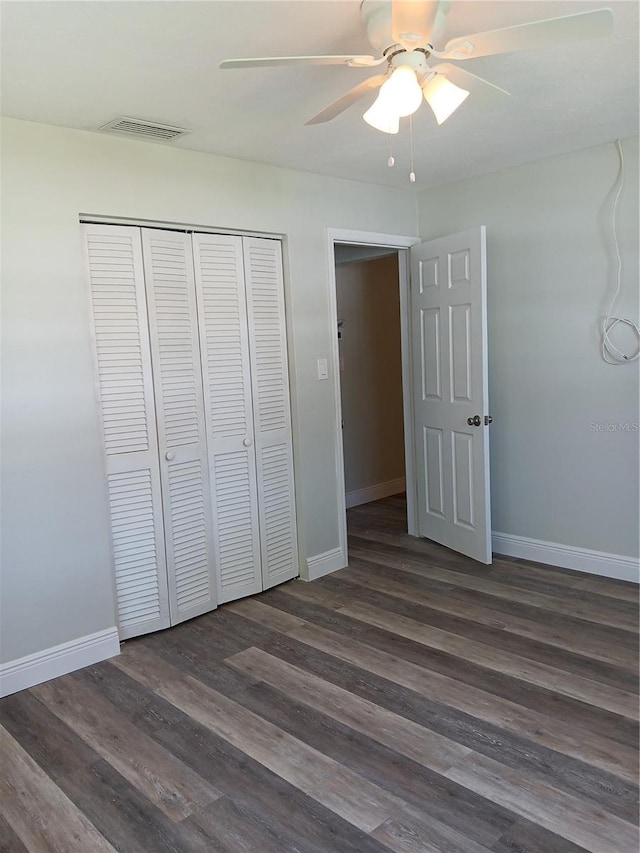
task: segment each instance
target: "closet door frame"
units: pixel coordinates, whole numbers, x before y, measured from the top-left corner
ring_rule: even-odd
[[[193,236],[198,234],[234,237],[240,240],[255,238],[278,242],[280,261],[282,317],[285,340],[284,349],[287,383],[287,416],[290,436],[291,476],[293,508],[294,557],[296,561],[296,575],[298,574],[300,561],[300,527],[296,497],[296,476],[293,461],[293,425],[295,421],[295,414],[291,407],[292,398],[290,362],[291,332],[287,308],[288,292],[285,274],[284,252],[286,244],[286,235],[277,233],[237,230],[194,225],[175,224],[171,222],[86,214],[80,216],[80,226],[104,225],[110,228],[138,229],[141,255],[142,243],[141,229],[148,229],[172,231]],[[92,342],[92,359],[94,366],[94,381],[99,409],[98,418],[101,438],[105,480],[106,507],[109,513],[108,489],[106,470],[106,458],[97,367],[96,346],[94,332],[91,295],[89,295],[89,314]],[[198,304],[198,330],[202,352],[202,326]],[[114,563],[113,540],[109,523],[108,533],[111,545],[112,567]],[[283,581],[277,580],[269,583],[263,576],[263,590],[275,584]],[[215,590],[218,605],[224,602],[218,585]],[[156,438],[158,448],[157,473],[160,480],[159,442]],[[255,429],[255,414],[254,410],[254,445],[252,449],[256,454]],[[169,627],[173,622],[168,623],[148,630],[157,630],[162,627]],[[120,632],[120,640],[137,634],[125,634]],[[145,293],[145,309],[148,325],[148,311],[146,303],[146,289],[143,282]],[[206,389],[203,376],[203,384],[206,406]],[[113,576],[114,596],[116,584],[114,571]],[[209,464],[209,478],[213,480]],[[217,543],[214,534],[214,548]],[[165,583],[167,577],[165,568]]]

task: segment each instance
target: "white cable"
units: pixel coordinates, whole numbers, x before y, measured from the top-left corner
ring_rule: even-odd
[[[615,140],[620,162],[617,189],[611,209],[611,229],[616,257],[616,288],[603,322],[602,331],[602,356],[605,362],[612,365],[621,364],[637,360],[640,356],[640,326],[630,319],[612,316],[613,309],[621,289],[621,281],[622,263],[617,236],[616,221],[616,216],[619,199],[624,185],[624,158],[620,140]],[[634,354],[628,355],[619,350],[611,339],[611,333],[618,324],[627,325],[634,330],[638,338],[638,348]]]

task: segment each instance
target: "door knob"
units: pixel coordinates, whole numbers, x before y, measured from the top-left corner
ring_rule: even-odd
[[[243,441],[243,445],[246,447],[250,447],[252,444],[252,440],[249,438],[245,438]]]
[[[168,461],[172,461],[175,457],[175,453],[172,451],[167,451],[165,455],[165,459]]]
[[[491,415],[485,415],[484,418],[484,424],[487,425],[491,424],[493,421],[493,419]]]
[[[480,426],[482,422],[480,416],[478,415],[474,415],[473,417],[469,417],[467,420],[468,425],[471,426]]]

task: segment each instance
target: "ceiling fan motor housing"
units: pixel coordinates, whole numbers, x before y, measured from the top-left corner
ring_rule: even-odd
[[[390,0],[363,0],[360,11],[362,20],[366,29],[368,39],[377,52],[382,55],[391,50],[397,44],[393,37],[392,18],[392,5]],[[421,45],[422,47],[433,46],[439,43],[444,32],[446,16],[450,7],[450,0],[432,0],[438,7],[436,12],[433,26]],[[425,16],[429,17],[428,11],[425,9]],[[430,3],[425,3],[426,8]]]
[[[393,67],[398,67],[402,65],[408,65],[419,75],[427,69],[427,64],[426,60],[429,55],[429,51],[421,48],[411,51],[398,51],[392,54],[389,58],[389,64]]]

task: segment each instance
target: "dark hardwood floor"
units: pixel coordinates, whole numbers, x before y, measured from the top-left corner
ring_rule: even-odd
[[[350,567],[311,584],[295,581],[160,633],[124,643],[121,656],[0,701],[0,851],[79,853],[98,851],[254,851],[258,853],[371,853],[391,850],[400,853],[635,853],[638,849],[638,596],[634,585],[502,557],[486,568],[429,542],[404,536],[405,506],[401,496],[349,510]]]

